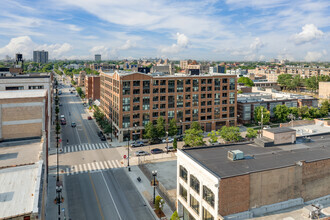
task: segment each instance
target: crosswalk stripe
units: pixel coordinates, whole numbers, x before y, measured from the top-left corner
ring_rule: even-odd
[[[113,167],[116,168],[117,167],[116,163],[112,160],[111,162],[113,163]]]
[[[98,170],[100,170],[100,166],[99,166],[98,162],[95,162],[97,169]]]
[[[104,163],[105,169],[109,169],[108,165],[106,161],[102,162]]]
[[[70,153],[70,148],[69,147],[65,147],[67,148],[67,152]]]
[[[78,149],[76,145],[74,147],[76,153],[78,150]]]
[[[88,144],[84,144],[84,148],[87,150],[89,150]]]
[[[74,152],[74,146],[70,146],[71,152]]]
[[[79,151],[83,150],[82,149],[80,145],[78,145],[78,146]]]
[[[104,149],[105,148],[103,144],[104,143],[99,143],[100,147],[100,148]]]
[[[104,148],[108,148],[106,144],[105,143],[101,143],[101,144],[103,147]]]
[[[73,174],[76,173],[78,173],[78,166],[76,165],[74,165]]]
[[[88,163],[87,166],[89,171],[92,170],[90,163]]]
[[[110,161],[108,159],[107,163],[108,162],[110,168],[114,168],[113,167]]]
[[[91,163],[91,165],[93,169],[91,170],[96,170],[94,163]]]
[[[80,173],[83,173],[83,169],[81,164],[77,165],[79,166]]]
[[[118,167],[122,167],[121,166],[118,160],[115,160],[118,165]]]
[[[89,171],[88,170],[86,164],[83,164],[83,172]]]
[[[101,149],[103,147],[98,144],[95,144],[95,148],[97,149]]]
[[[66,148],[64,148],[64,153],[66,153]]]
[[[104,169],[104,167],[102,161],[100,161],[100,166],[103,171]]]
[[[91,146],[92,151],[93,150],[95,150],[95,147],[93,143]]]
[[[66,168],[66,174],[69,175],[70,175],[69,170],[69,168]]]

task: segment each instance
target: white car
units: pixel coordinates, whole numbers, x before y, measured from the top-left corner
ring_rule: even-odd
[[[174,140],[174,138],[170,137],[168,139],[168,143],[172,143]],[[164,143],[166,143],[166,138],[161,141]]]
[[[145,151],[141,150],[140,151],[136,151],[135,154],[137,156],[142,156],[149,155],[149,153]]]

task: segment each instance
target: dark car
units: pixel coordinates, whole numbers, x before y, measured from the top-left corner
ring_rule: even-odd
[[[92,120],[92,117],[90,116],[88,116],[88,120]]]
[[[103,132],[101,131],[100,131],[97,133],[99,137],[104,136]]]
[[[165,150],[170,151],[175,151],[174,147],[173,146],[169,146],[165,148],[167,149]]]
[[[151,150],[151,154],[157,154],[165,152],[163,150],[158,148],[155,148]]]
[[[74,122],[72,122],[71,125],[71,127],[76,127],[76,123]]]
[[[154,144],[158,144],[162,143],[162,140],[160,139],[152,139],[154,140],[150,140],[148,143],[148,144],[153,145]]]
[[[101,141],[106,141],[106,137],[103,135],[100,137]]]
[[[144,146],[144,143],[141,141],[137,141],[133,143],[132,142],[131,147],[140,147]]]
[[[183,138],[183,136],[179,136],[178,138],[177,136],[177,141],[183,141],[184,136]]]

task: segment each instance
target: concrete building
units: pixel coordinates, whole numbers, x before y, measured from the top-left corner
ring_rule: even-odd
[[[255,144],[242,144],[184,149],[177,152],[177,209],[179,214],[184,220],[197,219],[201,220],[206,219],[210,220],[227,219],[246,219],[259,216],[263,216],[268,213],[306,204],[326,203],[330,198],[330,169],[330,145],[324,145],[324,140],[330,140],[329,134],[320,139],[314,138],[313,143],[291,144],[291,135],[287,138],[290,144],[282,144],[271,147],[261,147]],[[275,142],[284,137],[285,133],[276,133]]]
[[[100,98],[100,76],[94,76],[86,75],[84,80],[85,84],[86,99],[93,101],[101,99]]]
[[[41,50],[43,51],[33,51],[33,62],[45,64],[46,63],[48,63],[48,51],[47,51]]]
[[[168,65],[162,65],[152,66],[150,71],[151,73],[160,72],[167,74],[174,74],[175,70],[173,66],[170,64]]]
[[[209,67],[209,73],[224,73],[222,74],[226,73],[226,68],[225,66],[215,65],[217,66],[213,66]]]
[[[85,81],[86,73],[85,71],[80,71],[79,73],[77,85],[80,87],[85,85]]]
[[[95,61],[101,61],[101,54],[95,54]]]
[[[324,99],[328,99],[329,101],[330,97],[330,82],[319,82],[319,98]]]
[[[220,74],[211,74],[192,76],[188,76],[184,74],[157,76],[135,72],[124,72],[117,71],[113,72],[100,72],[101,81],[100,106],[107,117],[112,121],[116,131],[116,134],[120,141],[128,139],[137,139],[141,137],[145,125],[150,121],[155,123],[158,117],[162,116],[168,124],[171,119],[175,118],[178,123],[179,130],[184,130],[189,128],[190,124],[194,121],[199,121],[204,131],[217,130],[226,125],[236,125],[236,109],[237,81],[235,76]]]

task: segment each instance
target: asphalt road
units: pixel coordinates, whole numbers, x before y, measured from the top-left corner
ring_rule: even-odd
[[[61,169],[65,170],[71,168],[70,175],[63,174],[65,197],[67,219],[71,218],[72,220],[81,219],[108,219],[115,220],[154,219],[143,199],[130,179],[126,174],[124,168],[112,168],[106,169],[95,171],[86,170],[83,172],[75,172],[72,167],[75,163],[77,168],[84,168],[86,164],[105,165],[104,161],[109,161],[114,162],[115,159],[122,159],[116,148],[96,149],[85,150],[78,148],[78,146],[88,145],[90,146],[101,146],[107,142],[101,141],[97,134],[98,129],[94,121],[87,119],[88,115],[85,110],[80,98],[69,92],[70,87],[67,85],[62,89],[62,95],[60,95],[60,115],[64,115],[68,125],[61,125],[61,134],[63,149],[77,144],[76,152],[66,152],[60,155],[60,159]],[[77,127],[71,128],[71,122],[75,122]]]

